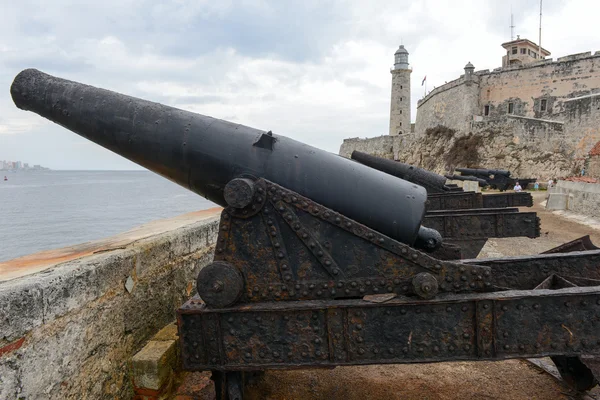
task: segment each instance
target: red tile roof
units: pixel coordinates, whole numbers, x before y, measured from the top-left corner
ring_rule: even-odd
[[[590,150],[589,155],[591,156],[595,156],[600,155],[600,141],[596,143],[594,147]]]
[[[590,183],[598,183],[598,180],[594,178],[588,177],[577,176],[573,176],[573,177],[564,178],[564,180],[569,181],[577,182]]]

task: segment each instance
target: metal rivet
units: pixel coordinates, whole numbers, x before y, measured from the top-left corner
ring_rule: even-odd
[[[317,292],[318,297],[319,296],[322,295],[322,291],[320,290],[318,291]]]
[[[507,350],[511,347],[507,344],[505,346],[504,344],[504,349]]]
[[[507,311],[508,309],[508,307],[507,306],[503,306],[500,308],[504,311]]]
[[[357,324],[355,328],[357,329],[355,330],[362,330],[362,325],[361,324]]]
[[[471,336],[467,333],[464,333],[463,336],[465,339],[469,339],[470,337]]]
[[[364,339],[361,337],[357,337],[356,341],[360,343],[362,343]]]
[[[406,255],[408,251],[406,248],[402,248],[401,250],[401,254]]]
[[[484,304],[483,307],[484,309],[488,309],[489,307],[489,305],[488,304]]]
[[[451,312],[452,310],[452,308],[451,307],[447,307],[446,310],[447,312]]]
[[[320,344],[321,343],[321,339],[317,338],[313,341],[317,344]]]
[[[358,351],[358,353],[362,355],[362,353],[363,355],[365,351],[364,350],[364,349],[360,348]]]

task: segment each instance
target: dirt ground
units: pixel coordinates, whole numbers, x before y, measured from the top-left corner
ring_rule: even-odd
[[[339,399],[350,400],[377,399],[430,400],[457,400],[504,399],[511,400],[600,399],[600,392],[597,388],[588,394],[576,394],[553,377],[525,361],[511,360],[499,362],[461,362],[449,363],[339,367],[331,370],[321,369],[290,371],[269,371],[254,386],[249,386],[246,395],[251,400],[266,399],[273,400],[296,399],[332,400]],[[525,255],[539,253],[589,233],[593,242],[600,247],[600,231],[549,212],[539,205],[545,198],[546,192],[537,192],[533,194],[535,206],[522,211],[536,211],[541,219],[541,237],[536,239],[520,238],[492,239],[484,247],[479,257],[496,257],[504,255]]]

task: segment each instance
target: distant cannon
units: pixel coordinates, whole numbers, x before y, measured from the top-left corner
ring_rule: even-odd
[[[374,156],[363,152],[353,151],[350,158],[360,163],[389,174],[422,186],[426,189],[428,194],[437,193],[444,193],[457,190],[457,188],[447,186],[445,177],[422,168],[407,164],[398,161],[394,161]]]
[[[455,168],[456,171],[462,174],[459,176],[453,175],[451,179],[460,180],[473,180],[474,177],[479,181],[481,186],[489,185],[492,189],[496,189],[503,191],[512,189],[518,181],[524,190],[531,183],[535,182],[536,179],[528,178],[514,178],[510,176],[512,174],[507,170],[483,169],[459,168]]]

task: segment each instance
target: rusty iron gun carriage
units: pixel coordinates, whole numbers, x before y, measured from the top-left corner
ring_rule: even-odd
[[[431,255],[441,244],[440,234],[422,226],[428,195],[423,187],[285,137],[47,75],[37,70],[25,70],[16,77],[10,90],[15,104],[22,109],[32,111],[141,165],[225,207],[222,213],[213,262],[200,271],[197,281],[198,295],[177,309],[182,366],[186,370],[212,370],[219,398],[242,399],[245,376],[259,370],[467,360],[491,360],[551,356],[566,380],[582,391],[597,384],[600,349],[600,250],[480,260],[445,261]]]

